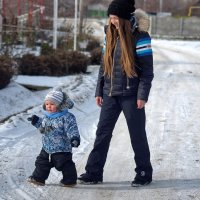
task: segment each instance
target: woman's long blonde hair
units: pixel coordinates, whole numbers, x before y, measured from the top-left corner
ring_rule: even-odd
[[[106,32],[106,49],[104,55],[104,74],[109,76],[110,78],[112,75],[113,55],[117,40],[118,36],[120,40],[121,50],[122,50],[121,59],[122,71],[125,72],[128,77],[138,76],[137,75],[134,65],[135,62],[134,57],[135,48],[133,44],[134,44],[130,21],[128,20],[123,19],[119,18],[119,27],[118,31],[109,19],[109,25]]]

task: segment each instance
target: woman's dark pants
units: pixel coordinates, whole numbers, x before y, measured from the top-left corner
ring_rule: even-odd
[[[97,179],[103,179],[103,170],[106,160],[112,135],[113,130],[115,126],[117,120],[122,110],[123,112],[127,123],[130,136],[131,140],[132,147],[135,155],[134,159],[135,159],[136,166],[135,170],[138,178],[140,175],[142,179],[152,179],[152,168],[150,160],[150,154],[145,128],[145,112],[144,108],[142,109],[137,109],[137,103],[136,97],[132,96],[120,96],[112,97],[104,96],[103,103],[101,110],[100,117],[96,133],[96,137],[93,149],[90,154],[85,168],[86,169],[86,173],[93,177]]]

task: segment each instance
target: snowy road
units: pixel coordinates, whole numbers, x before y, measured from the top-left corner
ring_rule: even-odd
[[[190,51],[185,48],[179,48],[173,44],[167,45],[161,45],[162,41],[153,43],[155,66],[155,77],[149,101],[146,107],[147,119],[147,129],[152,161],[154,172],[153,181],[151,185],[141,188],[133,188],[129,186],[134,177],[134,155],[131,147],[125,120],[123,115],[121,115],[114,131],[106,165],[104,175],[104,184],[98,185],[78,185],[74,188],[63,188],[57,185],[62,175],[53,169],[45,187],[36,187],[26,182],[26,178],[30,175],[33,169],[35,158],[39,151],[40,147],[40,138],[34,129],[27,131],[16,141],[10,141],[5,149],[0,148],[0,199],[11,200],[59,200],[63,199],[72,200],[126,200],[200,200],[200,125],[199,121],[200,117],[199,105],[200,99],[200,65],[199,54]],[[88,145],[82,145],[78,151],[75,151],[75,157],[74,157],[79,175],[84,171],[84,167],[93,142],[96,125],[98,120],[99,110],[96,106],[92,95],[88,100],[79,107],[82,110],[86,110],[86,113],[76,111],[78,118],[84,143],[88,143]],[[80,149],[83,147],[88,147],[85,149]]]

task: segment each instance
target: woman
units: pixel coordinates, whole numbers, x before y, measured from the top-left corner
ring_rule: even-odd
[[[152,168],[150,160],[150,153],[145,128],[145,105],[148,99],[149,94],[153,77],[153,59],[151,45],[151,39],[148,33],[140,28],[144,25],[145,29],[145,23],[140,23],[138,28],[134,22],[137,15],[134,16],[134,1],[122,0],[113,0],[109,6],[108,10],[109,24],[106,30],[106,38],[105,47],[103,50],[102,63],[100,68],[95,96],[97,105],[101,106],[101,111],[98,126],[96,133],[96,137],[93,149],[90,154],[85,168],[86,172],[79,177],[80,183],[91,184],[101,183],[103,180],[103,170],[106,160],[110,142],[115,124],[122,110],[124,113],[128,127],[132,145],[135,155],[136,168],[135,169],[136,175],[131,185],[134,186],[140,186],[149,184],[152,180]],[[142,18],[136,20],[142,21]]]

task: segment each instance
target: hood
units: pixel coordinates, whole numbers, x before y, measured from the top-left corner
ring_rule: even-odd
[[[135,12],[135,16],[138,28],[139,31],[143,31],[147,32],[149,29],[150,25],[150,21],[149,17],[146,12],[141,9],[136,9]]]

